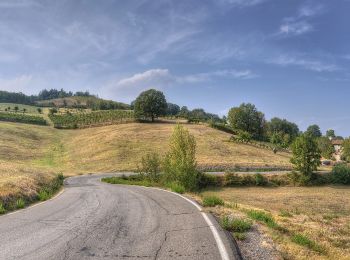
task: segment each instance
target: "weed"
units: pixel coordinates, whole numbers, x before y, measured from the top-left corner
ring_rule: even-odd
[[[206,207],[213,207],[217,205],[224,205],[224,201],[220,198],[216,196],[208,196],[203,198],[203,206]]]
[[[44,201],[50,199],[52,197],[52,193],[46,189],[43,189],[39,191],[38,196],[38,197],[40,201]]]
[[[279,226],[278,225],[275,221],[273,217],[270,213],[267,213],[263,211],[255,210],[249,210],[247,213],[248,216],[253,219],[264,223],[269,227],[274,229],[278,229]]]
[[[253,222],[242,219],[237,219],[231,218],[227,216],[224,216],[221,221],[221,224],[224,229],[230,231],[230,232],[234,232],[243,233],[249,230],[252,226],[252,223]]]
[[[25,201],[21,198],[19,199],[17,199],[16,203],[16,207],[17,209],[21,209],[25,207]]]
[[[238,240],[242,240],[241,241],[246,239],[246,237],[247,237],[245,233],[235,232],[233,233],[234,237]]]
[[[294,243],[295,243],[313,250],[319,253],[324,253],[325,251],[321,246],[314,241],[309,238],[306,236],[302,234],[294,234],[291,239]]]

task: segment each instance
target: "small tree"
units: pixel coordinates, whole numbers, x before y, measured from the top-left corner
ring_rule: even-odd
[[[326,131],[326,137],[330,138],[334,138],[335,136],[335,131],[332,129],[330,129]]]
[[[194,136],[190,134],[188,130],[183,127],[184,126],[177,124],[174,129],[170,141],[170,148],[168,153],[166,154],[164,162],[164,169],[165,177],[167,182],[176,182],[184,186],[186,190],[196,190],[198,187],[201,175],[196,168],[196,161],[195,157],[196,149],[196,144]]]
[[[350,138],[347,138],[343,141],[342,148],[343,146],[342,151],[342,159],[344,159],[346,161],[350,162]]]
[[[42,109],[41,108],[37,108],[37,111],[40,115],[42,113]]]
[[[19,107],[17,106],[14,107],[15,112],[17,112],[19,109]]]
[[[154,119],[158,117],[166,114],[167,104],[164,94],[160,91],[158,91],[154,89],[150,89],[141,93],[135,101],[134,108],[135,117],[138,118],[151,118],[151,121],[154,122]]]
[[[321,157],[320,151],[316,142],[310,135],[305,134],[296,138],[292,145],[292,152],[293,154],[291,159],[291,163],[294,164],[294,168],[302,173],[307,179],[311,178],[313,173],[321,163],[320,161]]]
[[[148,180],[152,182],[158,182],[159,180],[161,168],[161,159],[158,153],[150,153],[143,157],[142,156],[141,167],[140,169],[139,167],[139,173],[143,176]]]
[[[317,139],[317,143],[321,153],[322,157],[323,157],[326,159],[331,159],[333,155],[334,151],[335,153],[334,147],[332,144],[332,143],[329,138],[325,137],[321,137]]]

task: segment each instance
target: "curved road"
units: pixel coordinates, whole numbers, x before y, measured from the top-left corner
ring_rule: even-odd
[[[101,175],[87,175],[66,179],[64,192],[52,200],[0,217],[0,259],[167,259],[223,259],[223,251],[228,253],[228,259],[235,259],[235,251],[230,240],[210,215],[201,213],[194,205],[177,195],[172,193],[156,189],[133,186],[113,185],[100,182]],[[217,241],[218,237],[214,238],[215,231],[224,244],[218,245]],[[214,226],[209,226],[205,218],[210,219]]]

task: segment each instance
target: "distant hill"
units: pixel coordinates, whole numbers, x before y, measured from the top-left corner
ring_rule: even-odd
[[[130,109],[130,105],[123,103],[110,100],[106,100],[93,96],[73,96],[69,97],[59,98],[53,99],[36,101],[35,103],[37,106],[50,107],[57,107],[78,108],[89,108],[95,110],[119,109]]]

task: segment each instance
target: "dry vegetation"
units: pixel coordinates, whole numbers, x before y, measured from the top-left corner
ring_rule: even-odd
[[[238,210],[243,211],[247,209],[255,208],[265,210],[272,213],[278,224],[289,231],[287,234],[276,230],[265,227],[264,229],[269,233],[274,240],[284,259],[350,259],[350,188],[345,186],[326,186],[324,187],[295,187],[261,188],[254,187],[248,188],[226,188],[202,192],[204,196],[215,195],[234,205],[238,205]],[[324,253],[319,253],[314,250],[297,244],[292,242],[291,235],[296,233],[305,235],[324,249]]]

